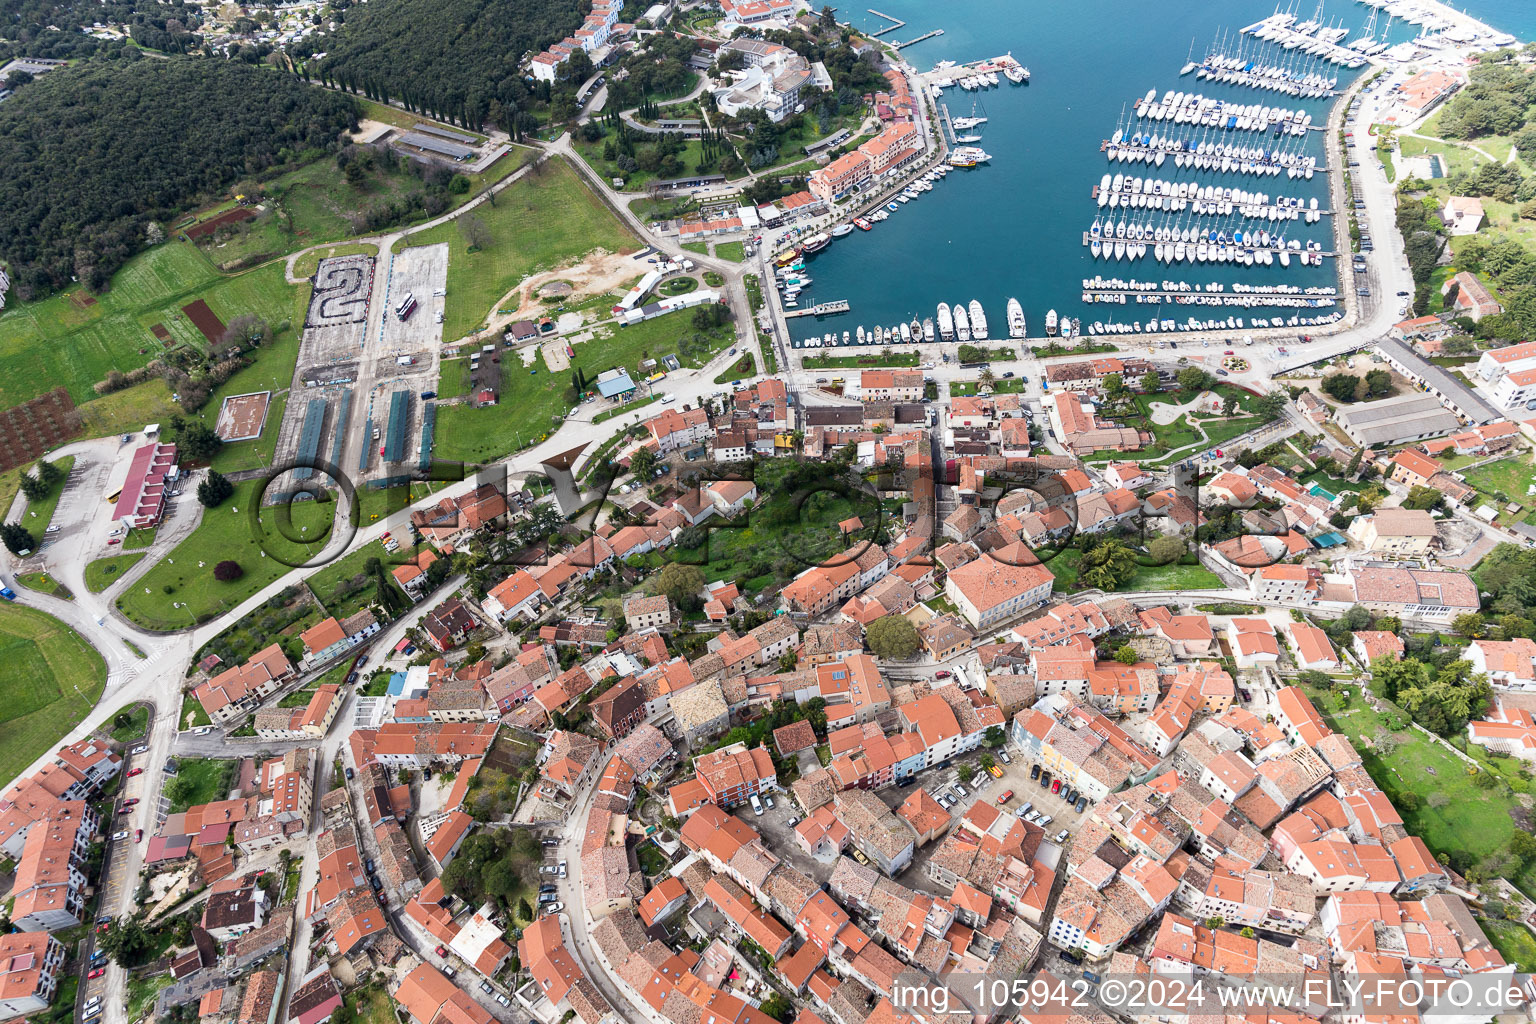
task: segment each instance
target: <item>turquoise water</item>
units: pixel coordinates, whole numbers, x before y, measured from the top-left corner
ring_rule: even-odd
[[[1330,503],[1336,500],[1336,495],[1332,493],[1318,484],[1313,484],[1309,491],[1312,495],[1322,498]]]
[[[810,259],[812,283],[800,303],[847,299],[852,311],[841,316],[790,321],[795,338],[935,316],[936,303],[983,302],[993,338],[1006,337],[1006,299],[1020,299],[1032,337],[1042,336],[1046,309],[1081,318],[1085,334],[1092,321],[1144,322],[1153,317],[1291,315],[1291,311],[1210,307],[1082,304],[1082,280],[1097,274],[1138,280],[1313,285],[1337,284],[1335,259],[1319,267],[1241,267],[1160,263],[1150,256],[1134,262],[1093,260],[1081,238],[1100,211],[1090,193],[1106,171],[1214,184],[1327,202],[1327,176],[1317,173],[1311,181],[1178,170],[1174,165],[1110,164],[1099,148],[1148,89],[1198,91],[1209,97],[1306,110],[1323,124],[1330,102],[1205,82],[1178,75],[1191,50],[1200,57],[1223,28],[1230,34],[1274,12],[1274,0],[1188,0],[1179,4],[1099,0],[1063,4],[1013,3],[1002,0],[952,0],[940,6],[923,0],[883,0],[878,9],[908,23],[883,39],[903,40],[943,27],[945,34],[902,51],[912,65],[925,71],[941,60],[972,61],[1009,52],[1032,71],[1032,83],[968,93],[954,86],[943,94],[954,116],[965,115],[976,101],[990,119],[980,132],[993,161],[985,167],[952,173],[869,232],[853,232]],[[1332,217],[1285,223],[1287,237],[1318,240],[1332,250]],[[1371,11],[1354,3],[1331,5],[1324,13],[1357,37]],[[869,31],[887,24],[861,8],[841,8],[839,17]],[[1323,157],[1323,132],[1308,132],[1307,152]],[[1272,137],[1233,131],[1224,140],[1274,143]],[[1342,87],[1355,72],[1329,65]],[[1294,53],[1249,40],[1284,60]],[[1389,41],[1410,38],[1418,30],[1404,25]]]

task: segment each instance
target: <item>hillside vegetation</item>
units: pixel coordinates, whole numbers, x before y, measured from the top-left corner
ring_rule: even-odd
[[[124,44],[116,41],[106,42],[79,30],[97,23],[125,25],[135,43],[168,52],[185,52],[201,45],[201,37],[195,34],[201,18],[201,9],[182,0],[0,0],[0,63],[18,55],[56,59],[81,57],[99,51],[121,50]]]
[[[213,58],[147,59],[125,54],[121,60],[96,59],[38,77],[0,107],[0,218],[0,257],[8,261],[18,296],[28,300],[78,280],[94,291],[104,290],[115,271],[160,229],[169,234],[168,220],[194,203],[274,166],[295,163],[337,146],[340,132],[356,124],[355,102],[290,76]]]
[[[477,128],[488,117],[504,128],[511,127],[530,99],[529,87],[518,68],[522,58],[564,38],[578,28],[590,7],[584,0],[376,0],[365,5],[353,5],[345,11],[345,22],[323,60],[307,69],[325,80],[375,99],[393,99],[417,110]]]

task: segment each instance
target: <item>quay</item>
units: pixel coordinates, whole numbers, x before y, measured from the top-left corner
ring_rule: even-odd
[[[868,13],[885,20],[892,23],[891,24],[877,31],[870,33],[871,38],[877,38],[881,36],[905,27],[906,22],[902,20],[874,9],[867,9]]]
[[[1207,245],[1223,246],[1244,252],[1270,251],[1276,253],[1287,252],[1294,257],[1312,251],[1299,249],[1295,250],[1273,245],[1244,244],[1230,241],[1225,243],[1213,242],[1207,238],[1201,237],[1192,242],[1184,242],[1186,246],[1203,244]],[[1150,249],[1156,242],[1152,239],[1107,238],[1101,235],[1097,240],[1103,243],[1125,242],[1146,245]],[[1094,239],[1090,232],[1085,231],[1082,236],[1084,247],[1089,246]],[[1319,254],[1324,257],[1338,257],[1338,252],[1323,250]],[[1219,261],[1201,261],[1205,262],[1221,262]]]
[[[904,42],[899,42],[892,44],[894,49],[899,50],[933,37],[939,36],[944,34],[944,30],[940,28],[930,31],[920,36]]]
[[[845,300],[834,300],[834,301],[819,303],[807,309],[789,309],[783,310],[782,315],[787,318],[810,316],[820,317],[848,312],[851,308],[849,302]]]
[[[1311,210],[1305,207],[1297,207],[1281,208],[1272,202],[1268,204],[1251,204],[1255,205],[1263,205],[1267,208],[1293,209],[1300,214],[1304,215],[1311,212],[1321,215],[1333,215],[1336,211],[1328,209]],[[1134,192],[1128,187],[1123,187],[1118,193],[1113,190],[1105,190],[1111,194],[1118,194],[1123,196],[1144,195],[1154,199],[1176,198],[1168,195],[1144,192]],[[1153,212],[1169,212],[1154,204],[1142,207],[1128,207],[1123,204],[1111,209],[1143,209]],[[1096,185],[1091,188],[1091,197],[1096,201],[1101,193],[1101,187]],[[1197,201],[1214,202],[1219,200],[1198,200],[1192,197],[1185,197],[1185,202],[1191,204]],[[1234,206],[1243,205],[1234,199],[1219,201],[1231,202]]]

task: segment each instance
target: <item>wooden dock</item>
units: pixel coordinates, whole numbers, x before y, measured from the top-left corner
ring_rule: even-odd
[[[784,309],[783,316],[787,318],[810,316],[819,317],[844,313],[849,311],[851,307],[847,300],[835,300],[830,302],[819,303],[814,306],[804,309]]]
[[[1243,251],[1268,251],[1276,253],[1287,252],[1294,258],[1300,256],[1305,250],[1290,250],[1272,245],[1267,247],[1254,244],[1245,245],[1228,241],[1225,245]],[[1118,242],[1141,244],[1148,246],[1147,258],[1157,262],[1151,251],[1156,242],[1150,239],[1106,238],[1101,235],[1098,240],[1103,243],[1112,245]],[[1184,242],[1185,246],[1204,244],[1209,246],[1224,244],[1212,242],[1206,239],[1201,239],[1194,242]],[[1091,232],[1084,231],[1082,236],[1084,247],[1089,246],[1093,240]],[[1322,251],[1321,256],[1332,258],[1339,254],[1332,251]]]
[[[1116,207],[1105,207],[1104,210],[1146,210],[1150,212],[1169,212],[1155,205],[1139,207],[1127,206],[1123,204]],[[1176,198],[1147,192],[1134,193],[1127,187],[1122,187],[1118,194],[1122,196],[1141,195],[1147,195],[1156,198]],[[1283,209],[1294,209],[1299,213],[1304,215],[1308,212],[1316,212],[1321,215],[1333,215],[1336,211],[1329,209],[1322,209],[1311,211],[1303,207]],[[1191,197],[1185,197],[1185,201],[1191,204],[1197,201],[1204,202],[1232,202],[1234,206],[1241,205],[1237,200],[1197,200]],[[1091,196],[1095,201],[1099,198],[1101,191],[1100,186],[1096,185],[1091,188]],[[1302,216],[1297,221],[1304,220]]]
[[[1173,160],[1176,151],[1155,149],[1148,146],[1123,141],[1114,145],[1119,149],[1154,154],[1161,152],[1166,155],[1165,164]],[[1247,158],[1233,157],[1234,162],[1240,164],[1251,162],[1262,167],[1279,166],[1283,172],[1287,166],[1271,161],[1251,161]],[[1314,165],[1314,173],[1328,173],[1331,169],[1327,164]],[[1108,139],[1101,141],[1100,152],[1107,152],[1112,144]],[[1182,170],[1207,170],[1218,171],[1219,167],[1207,168],[1187,167]],[[1246,173],[1238,166],[1232,173]]]
[[[940,28],[930,31],[920,36],[904,42],[899,42],[892,44],[895,49],[899,50],[923,41],[933,37],[944,35],[944,30]]]

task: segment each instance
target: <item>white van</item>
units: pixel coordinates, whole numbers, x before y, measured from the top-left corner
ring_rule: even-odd
[[[755,793],[749,798],[755,815],[760,816],[764,813],[764,808],[759,798]]]

